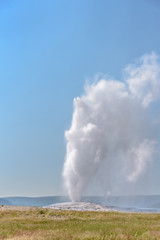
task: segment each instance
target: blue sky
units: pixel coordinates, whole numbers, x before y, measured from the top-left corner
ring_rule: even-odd
[[[99,1],[93,0],[70,1],[38,0],[2,0],[0,4],[0,117],[0,160],[1,164],[0,171],[0,196],[7,196],[20,195],[27,196],[58,195],[63,194],[61,174],[65,155],[65,148],[64,131],[69,128],[73,109],[73,98],[82,94],[86,79],[93,79],[96,73],[108,74],[117,79],[121,79],[123,68],[128,64],[145,53],[155,52],[160,55],[160,3],[155,0],[129,0],[115,1],[103,0]]]

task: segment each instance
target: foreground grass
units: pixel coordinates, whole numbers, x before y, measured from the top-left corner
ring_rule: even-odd
[[[160,239],[160,214],[147,214],[129,213],[107,212],[85,212],[63,211],[54,210],[37,208],[12,208],[0,207],[0,239],[15,240],[43,240],[41,239],[50,240],[58,239],[61,240],[68,240],[77,239],[81,240],[88,239],[97,240],[130,239]]]

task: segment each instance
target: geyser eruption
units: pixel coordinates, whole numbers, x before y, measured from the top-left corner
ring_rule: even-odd
[[[158,104],[160,97],[160,64],[156,53],[149,55],[144,55],[139,61],[132,65],[127,66],[124,70],[124,80],[120,81],[103,78],[97,82],[86,86],[84,96],[74,99],[74,109],[71,127],[65,134],[67,145],[66,157],[64,165],[63,175],[68,193],[72,201],[79,201],[83,193],[94,176],[98,174],[103,183],[104,192],[111,191],[111,183],[113,176],[113,172],[116,172],[116,178],[124,182],[131,183],[139,180],[139,177],[145,172],[147,168],[154,160],[157,150],[158,143],[157,130],[159,125],[157,109],[154,103]]]

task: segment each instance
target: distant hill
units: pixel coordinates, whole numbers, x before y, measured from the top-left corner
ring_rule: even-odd
[[[155,204],[154,204],[149,207],[151,208],[159,208],[160,210],[160,202]]]
[[[101,204],[105,206],[109,206],[128,207],[151,208],[160,208],[160,195],[141,195],[137,196],[112,196],[105,198],[106,197],[96,196],[87,196],[82,198],[82,201],[92,203]],[[69,198],[65,196],[43,196],[41,197],[12,197],[0,198],[0,205],[4,205],[23,206],[35,206],[39,207],[46,206],[58,203],[70,202]]]
[[[69,198],[64,196],[45,196],[43,197],[12,197],[0,198],[0,205],[5,205],[22,206],[36,206],[38,207],[45,206],[57,203],[69,202]]]
[[[12,205],[10,201],[5,198],[0,198],[0,205]]]

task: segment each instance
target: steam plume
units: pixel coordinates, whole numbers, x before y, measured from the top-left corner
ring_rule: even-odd
[[[158,142],[156,135],[158,120],[152,110],[154,103],[160,101],[160,65],[158,57],[154,52],[150,55],[145,55],[134,64],[127,66],[124,70],[124,81],[120,81],[103,78],[97,82],[89,84],[85,87],[85,92],[83,96],[74,99],[74,109],[71,126],[69,130],[64,133],[67,141],[67,146],[66,157],[64,165],[63,175],[68,193],[72,201],[79,201],[83,193],[94,176],[100,171],[101,180],[103,177],[103,183],[104,191],[110,191],[110,182],[113,180],[111,176],[117,167],[116,174],[127,182],[136,182],[154,160]]]

